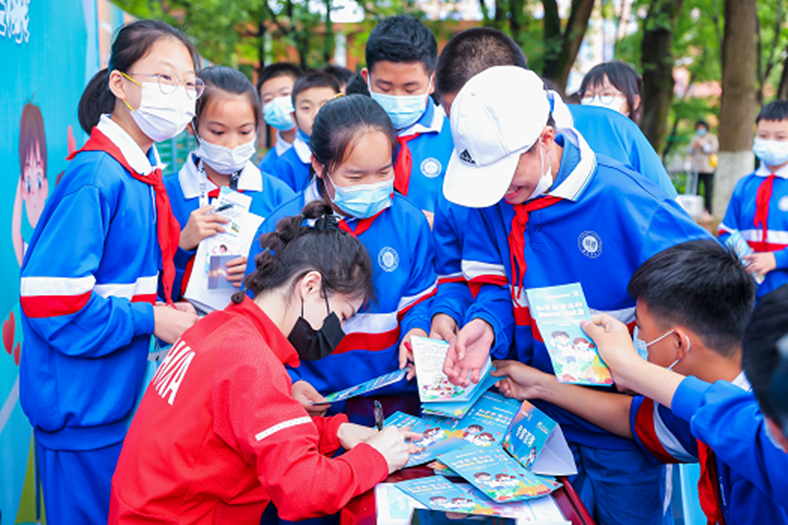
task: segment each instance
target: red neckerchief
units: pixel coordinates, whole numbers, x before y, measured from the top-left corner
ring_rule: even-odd
[[[408,192],[412,165],[412,158],[410,150],[407,143],[411,140],[419,136],[419,132],[405,136],[401,136],[397,138],[399,145],[399,150],[394,170],[395,174],[394,188],[401,194],[407,196]]]
[[[775,175],[771,174],[762,182],[758,188],[756,196],[756,209],[754,219],[754,225],[756,229],[760,227],[762,231],[761,241],[764,247],[767,241],[768,231],[768,226],[767,226],[769,210],[769,205],[772,194],[773,186]],[[758,251],[769,251],[764,249]]]
[[[698,442],[698,455],[701,471],[698,486],[699,497],[702,510],[706,516],[708,525],[725,525],[724,516],[719,502],[721,502],[716,459],[716,456],[709,446],[699,441]]]
[[[340,229],[350,234],[355,238],[362,234],[370,228],[374,220],[382,214],[387,209],[382,210],[373,216],[368,218],[361,219],[356,226],[355,230],[351,229],[347,223],[345,219],[341,220],[338,224]]]
[[[512,299],[515,300],[522,290],[527,266],[525,259],[525,241],[524,234],[529,218],[529,212],[548,207],[560,201],[560,198],[548,195],[540,197],[532,201],[526,203],[513,206],[516,216],[512,219],[511,228],[508,238],[510,252],[512,272]]]
[[[69,156],[66,160],[70,160],[82,151],[102,151],[108,154],[128,170],[132,177],[146,184],[153,186],[156,195],[157,235],[162,254],[162,281],[166,302],[172,306],[172,288],[175,276],[175,268],[173,258],[178,248],[180,236],[180,226],[173,214],[160,169],[156,169],[146,176],[137,173],[130,165],[117,145],[113,142],[95,126],[89,139],[82,148]]]

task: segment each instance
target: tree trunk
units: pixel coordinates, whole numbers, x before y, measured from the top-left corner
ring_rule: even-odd
[[[334,52],[334,41],[333,26],[331,18],[332,0],[325,0],[326,13],[325,22],[325,30],[323,54],[324,63],[326,64],[330,63]]]
[[[261,75],[263,70],[265,67],[265,42],[266,28],[264,23],[261,20],[258,24],[257,49],[258,57],[258,64],[256,69],[257,77]]]
[[[753,129],[756,105],[756,27],[757,21],[756,0],[725,0],[724,11],[725,20],[722,53],[722,95],[721,99],[719,137],[720,150],[713,205],[713,213],[718,219],[723,216],[736,182],[743,176],[752,171],[754,164],[754,156],[751,150],[753,138]]]
[[[556,0],[543,0],[542,3],[544,11],[543,26],[544,56],[545,63],[557,60],[561,52],[562,38],[561,23]]]
[[[587,30],[589,19],[593,10],[595,0],[572,0],[571,11],[563,36],[560,51],[555,58],[546,59],[543,71],[543,76],[555,82],[563,93],[565,89],[570,70],[575,60]]]
[[[641,128],[657,152],[661,154],[665,143],[668,115],[673,94],[674,81],[672,75],[674,62],[671,50],[675,28],[683,5],[683,0],[653,0],[646,17],[641,48],[643,76],[643,90],[641,94],[643,111],[641,122]]]
[[[786,49],[786,58],[783,64],[783,68],[780,82],[777,93],[776,98],[782,100],[788,100],[788,49]]]

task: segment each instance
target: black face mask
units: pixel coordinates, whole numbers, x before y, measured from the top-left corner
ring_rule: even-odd
[[[326,307],[329,314],[325,319],[322,326],[319,330],[315,330],[303,316],[304,308],[302,298],[302,313],[296,322],[288,337],[288,339],[295,349],[302,360],[309,361],[319,360],[331,354],[343,339],[345,335],[336,313],[330,311],[325,288],[322,289],[326,300]]]

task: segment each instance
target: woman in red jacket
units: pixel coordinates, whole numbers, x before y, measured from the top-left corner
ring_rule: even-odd
[[[228,308],[207,315],[176,342],[151,382],[128,433],[113,480],[109,523],[186,524],[198,523],[257,524],[267,503],[272,500],[285,520],[298,520],[337,512],[353,497],[366,491],[408,462],[410,449],[403,433],[392,427],[381,431],[348,423],[345,415],[312,418],[291,395],[291,382],[284,365],[298,366],[299,359],[314,360],[329,354],[344,336],[342,326],[372,295],[372,265],[363,244],[339,229],[329,203],[316,200],[305,207],[301,215],[281,220],[276,231],[260,239],[265,251],[256,259],[256,271],[248,276],[245,284],[255,297],[254,301],[239,291]],[[340,446],[348,452],[334,458],[330,457]],[[315,226],[302,226],[305,220]]]

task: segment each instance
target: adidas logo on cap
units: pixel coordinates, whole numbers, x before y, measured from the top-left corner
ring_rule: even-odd
[[[460,153],[459,158],[462,161],[468,164],[470,164],[475,165],[476,163],[469,152],[467,148]]]

